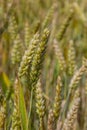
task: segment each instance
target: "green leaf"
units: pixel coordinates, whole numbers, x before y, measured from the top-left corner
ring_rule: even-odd
[[[0,75],[0,82],[2,86],[3,91],[5,94],[7,90],[11,85],[10,81],[7,75],[5,74],[7,73],[1,72]]]
[[[20,84],[20,90],[19,103],[20,113],[21,117],[21,121],[23,130],[28,130],[28,121],[26,108],[25,103],[24,97],[23,90]]]

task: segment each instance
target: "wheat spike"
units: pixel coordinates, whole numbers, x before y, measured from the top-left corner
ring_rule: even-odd
[[[40,80],[38,80],[36,87],[36,111],[39,117],[40,123],[40,128],[43,128],[43,118],[45,114],[45,110],[46,108],[45,104],[45,100],[42,92]]]
[[[55,122],[54,114],[52,110],[49,111],[48,119],[47,130],[54,130],[54,120]]]
[[[42,27],[45,28],[46,28],[52,18],[56,5],[57,4],[53,4],[53,5],[48,12],[43,22]]]
[[[66,31],[66,30],[70,23],[73,17],[74,11],[75,10],[70,10],[70,14],[69,15],[61,27],[57,36],[58,41],[62,40],[63,37]]]
[[[10,42],[13,42],[17,34],[17,28],[18,30],[17,24],[15,18],[15,17],[16,16],[12,15],[9,20],[9,27],[8,28],[11,38],[12,41]]]
[[[30,38],[30,32],[29,28],[30,30],[28,22],[25,22],[25,30],[24,41],[27,48],[29,46]]]
[[[67,114],[66,118],[64,122],[63,129],[61,130],[71,130],[73,127],[73,125],[75,121],[77,118],[77,114],[79,107],[80,99],[79,94],[79,90],[77,90],[74,97],[72,105],[69,110]]]
[[[61,98],[62,100],[61,93],[62,87],[61,78],[59,76],[58,79],[56,87],[56,93],[55,98],[54,105],[53,109],[54,117],[58,119],[60,113],[61,105]]]
[[[61,71],[65,70],[66,66],[65,60],[61,49],[58,44],[57,40],[55,38],[54,40],[54,44],[53,45],[55,52],[57,59],[58,57],[59,66]]]
[[[42,37],[41,41],[40,41],[35,55],[34,55],[31,68],[30,75],[31,86],[33,86],[34,87],[38,80],[40,73],[42,63],[45,53],[46,48],[49,35],[49,30],[47,29],[45,29],[42,35]]]
[[[4,100],[0,107],[0,130],[1,130],[5,128],[5,124],[6,114],[6,101]]]
[[[39,35],[37,32],[37,35],[36,33],[31,41],[31,43],[27,50],[25,52],[23,58],[22,56],[22,61],[21,61],[18,73],[19,77],[21,77],[26,74],[30,66],[30,64],[32,60],[35,50],[39,41]]]
[[[21,122],[19,108],[19,86],[18,79],[15,80],[14,91],[14,107],[12,117],[12,125],[11,130],[21,130]]]
[[[15,39],[14,42],[14,43],[11,53],[11,58],[12,64],[16,65],[18,63],[19,64],[21,60],[23,53],[23,45],[21,40],[19,34],[18,34]]]
[[[75,63],[75,49],[73,43],[73,41],[71,39],[69,43],[68,54],[68,70],[70,75],[74,75],[72,74],[74,73],[76,64]]]
[[[69,92],[72,93],[70,92],[74,89],[75,90],[79,83],[81,79],[83,74],[85,73],[86,69],[87,69],[85,65],[82,65],[82,67],[74,73],[74,75],[71,80],[69,87]]]

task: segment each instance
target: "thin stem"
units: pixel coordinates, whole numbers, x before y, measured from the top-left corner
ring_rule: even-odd
[[[29,127],[31,130],[31,116],[32,110],[33,98],[33,90],[32,88],[31,92],[30,105],[29,113],[28,117]]]
[[[44,130],[43,122],[43,118],[40,118],[40,126],[39,130]]]

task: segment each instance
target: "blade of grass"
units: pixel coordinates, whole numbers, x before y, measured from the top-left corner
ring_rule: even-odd
[[[5,74],[7,73],[1,72],[0,75],[0,80],[2,87],[3,92],[6,93],[7,89],[9,88],[11,84],[9,79],[7,75]]]
[[[30,130],[31,130],[31,116],[32,110],[33,98],[33,89],[31,90],[31,94],[30,105],[30,109],[28,117],[29,129]]]
[[[21,117],[21,121],[23,129],[24,130],[28,130],[28,121],[26,108],[25,103],[24,97],[23,90],[20,84],[20,89],[19,102],[20,113]]]

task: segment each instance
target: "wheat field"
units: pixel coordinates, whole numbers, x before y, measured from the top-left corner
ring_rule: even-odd
[[[85,0],[26,0],[0,0],[0,130],[87,130],[87,1]]]

